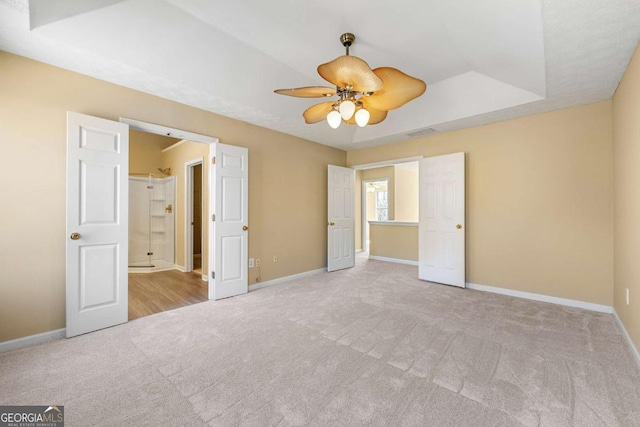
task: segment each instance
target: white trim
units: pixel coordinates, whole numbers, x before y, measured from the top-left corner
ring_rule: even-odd
[[[183,144],[190,141],[183,139],[161,150],[162,153],[167,152],[174,149]]]
[[[64,328],[55,330],[37,334],[2,342],[0,342],[0,353],[16,349],[34,345],[43,343],[59,339],[64,338],[66,334],[66,330]]]
[[[369,255],[369,260],[374,260],[386,262],[401,264],[414,266],[418,266],[418,261],[409,260],[393,258],[377,256],[373,255]]]
[[[640,352],[631,339],[627,331],[617,313],[614,307],[613,314],[612,312],[615,321],[622,334],[636,359],[636,361],[640,366]]]
[[[471,283],[467,282],[466,287],[470,289],[487,292],[505,295],[532,300],[567,306],[584,309],[592,311],[611,314],[614,311],[612,306],[598,304],[576,300],[526,292],[504,288],[490,286]]]
[[[201,276],[201,280],[206,281],[208,281],[208,276],[203,274]]]
[[[184,272],[184,268],[175,264],[170,265],[155,267],[128,267],[128,273],[143,274],[160,272],[174,270],[178,270]]]
[[[322,269],[313,270],[305,272],[283,277],[267,281],[254,284],[249,286],[249,292],[250,292],[266,287],[306,277],[318,274],[327,272],[327,268],[320,268]]]
[[[182,130],[133,119],[122,117],[118,121],[128,124],[131,129],[139,131],[161,135],[196,142],[210,144],[214,144],[219,142],[218,138],[204,135]]]
[[[216,285],[215,276],[215,253],[218,249],[215,247],[216,243],[215,235],[216,229],[216,224],[212,219],[216,210],[215,183],[215,166],[212,162],[216,155],[217,144],[211,144],[209,147],[209,152],[207,157],[203,164],[203,169],[202,174],[203,182],[202,191],[208,191],[208,206],[202,206],[203,219],[203,224],[202,229],[204,229],[204,221],[207,221],[208,227],[208,270],[206,271],[208,279],[208,300],[214,300],[214,289]],[[201,257],[201,269],[204,273],[204,261]],[[208,179],[208,182],[204,182],[205,168]]]
[[[385,166],[389,166],[401,163],[405,163],[422,160],[425,156],[413,156],[415,157],[410,157],[397,159],[387,160],[377,162],[355,165],[351,165],[350,168],[357,170],[371,169],[380,167]]]
[[[175,269],[181,272],[186,272],[186,271],[185,267],[181,266],[176,264],[174,267],[175,267]]]
[[[193,271],[193,230],[191,223],[193,220],[193,183],[194,167],[198,165],[202,165],[201,182],[201,189],[205,190],[204,174],[205,170],[204,163],[204,156],[198,158],[189,160],[184,162],[185,184],[185,195],[184,199],[185,205],[184,209],[185,215],[184,225],[185,247],[185,271],[189,272]],[[202,227],[205,217],[202,212],[204,207],[202,203],[203,195],[201,191],[201,213],[200,211],[201,221],[201,246],[202,244]]]
[[[414,226],[416,227],[420,224],[417,222],[409,222],[395,221],[391,220],[393,221],[369,221],[370,226],[371,225],[375,225],[406,226]]]

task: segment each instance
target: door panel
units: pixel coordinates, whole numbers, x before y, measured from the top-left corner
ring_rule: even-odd
[[[464,153],[455,153],[447,155],[428,158],[420,161],[420,214],[419,237],[419,279],[458,286],[465,287],[465,196]]]
[[[67,116],[67,208],[66,281],[66,336],[70,337],[127,322],[128,318],[127,269],[128,239],[128,125],[90,116],[69,112]],[[77,239],[71,239],[72,233],[77,233]]]
[[[328,272],[355,266],[354,231],[355,226],[354,205],[355,172],[353,169],[329,165],[328,172]]]
[[[108,244],[106,245],[96,245],[80,247],[80,280],[79,284],[80,292],[80,312],[117,303],[118,289],[118,279],[115,273],[118,263],[118,245]]]
[[[216,147],[216,162],[213,169],[214,191],[211,200],[214,200],[214,212],[218,213],[214,225],[215,244],[214,248],[213,261],[215,276],[213,280],[213,299],[219,299],[247,293],[248,289],[248,159],[248,152],[246,148],[226,145],[218,143]]]

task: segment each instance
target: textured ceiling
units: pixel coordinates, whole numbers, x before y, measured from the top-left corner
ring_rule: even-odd
[[[455,0],[444,2],[437,0],[407,1],[365,0],[309,2],[290,0],[219,0],[215,2],[201,0],[0,0],[0,49],[286,133],[347,150],[408,139],[407,134],[429,128],[440,132],[467,127],[611,98],[640,36],[640,2],[633,0],[516,0]],[[359,128],[345,125],[334,131],[324,122],[306,126],[300,113],[318,101],[273,95],[273,89],[326,83],[316,74],[316,66],[343,54],[338,35],[348,31],[356,34],[357,40],[350,53],[366,60],[372,68],[389,65],[428,82],[427,94],[391,113],[380,125]]]

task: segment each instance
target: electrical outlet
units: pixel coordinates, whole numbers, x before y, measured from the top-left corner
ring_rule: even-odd
[[[278,257],[279,256],[275,255],[273,257],[273,262],[276,263],[278,262]]]
[[[261,266],[261,262],[260,259],[255,259],[255,265],[256,267],[260,267]]]
[[[249,258],[248,265],[249,268],[254,268],[254,258]]]
[[[626,299],[626,305],[629,305],[630,303],[630,299],[629,290],[628,288],[624,289],[626,290],[625,301]]]

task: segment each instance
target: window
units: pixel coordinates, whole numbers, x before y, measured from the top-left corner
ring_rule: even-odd
[[[388,191],[376,191],[376,221],[387,221],[389,217],[388,212]]]

